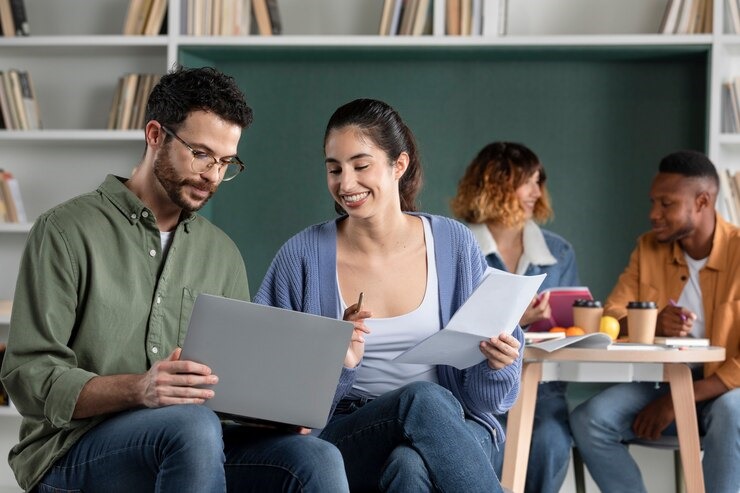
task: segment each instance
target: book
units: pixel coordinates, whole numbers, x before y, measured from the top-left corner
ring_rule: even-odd
[[[430,0],[418,0],[416,8],[415,16],[413,22],[411,30],[411,34],[417,36],[422,35],[427,25],[427,22],[429,18],[430,4]]]
[[[2,169],[0,169],[0,193],[2,196],[4,207],[4,216],[5,222],[12,223],[18,223],[18,218],[11,191]]]
[[[20,130],[22,129],[18,113],[18,107],[17,109],[11,81],[10,70],[5,71],[0,73],[2,76],[2,84],[4,89],[3,94],[4,92],[5,100],[7,105],[5,109],[9,112],[7,116],[11,124],[6,128],[14,130]]]
[[[30,31],[24,0],[10,0],[13,21],[15,29],[15,34],[19,36],[30,36]]]
[[[656,336],[653,344],[680,347],[708,347],[710,342],[708,338],[682,337],[662,337]]]
[[[524,332],[525,344],[533,344],[541,342],[548,340],[558,339],[562,339],[566,337],[564,332],[528,332]]]
[[[727,19],[728,32],[731,34],[740,34],[740,6],[738,0],[726,0],[727,6],[725,18]]]
[[[280,13],[278,5],[278,0],[267,0],[267,8],[270,20],[271,31],[273,35],[277,35],[282,34],[282,22]]]
[[[543,290],[539,295],[540,300],[546,292],[550,294],[549,301],[551,312],[551,318],[535,322],[530,325],[528,331],[533,332],[540,332],[547,331],[553,327],[569,327],[573,325],[573,302],[579,299],[592,300],[593,298],[588,287],[582,286],[577,286],[573,287],[556,287]]]
[[[148,14],[150,0],[130,0],[129,3],[127,12],[122,30],[123,35],[137,35],[142,34],[144,25]]]
[[[720,204],[723,208],[726,215],[726,219],[733,224],[739,224],[738,221],[740,218],[740,210],[737,209],[728,177],[728,173],[718,172],[720,185]]]
[[[735,185],[735,189],[738,190],[738,194],[736,203],[735,203],[738,213],[739,216],[740,214],[740,170],[739,172],[735,172],[732,176],[732,180]]]
[[[527,347],[539,349],[548,352],[552,352],[565,347],[574,348],[597,349],[605,349],[612,345],[612,340],[610,336],[605,333],[598,332],[577,336],[567,337],[531,344]]]
[[[6,206],[12,213],[11,222],[22,223],[26,223],[28,220],[21,194],[20,187],[16,178],[8,171],[0,170],[0,175],[2,175],[3,181],[3,194],[5,198]]]
[[[0,28],[4,37],[15,37],[16,31],[13,19],[13,15],[10,0],[0,0]]]
[[[153,0],[144,25],[142,32],[145,35],[155,35],[159,34],[162,28],[167,8],[167,0]]]
[[[21,85],[19,71],[15,69],[11,69],[6,73],[8,73],[10,84],[10,89],[8,93],[12,102],[13,107],[15,108],[15,112],[18,124],[17,129],[22,130],[26,130],[30,129],[28,118],[26,114]]]
[[[418,4],[418,0],[403,0],[404,5],[401,17],[399,30],[397,34],[402,35],[410,35],[412,32],[412,28]]]
[[[460,0],[460,34],[464,36],[468,36],[471,34],[472,14],[472,0]]]
[[[15,128],[11,114],[8,97],[6,91],[4,80],[4,72],[0,70],[0,127],[8,130],[12,130]]]
[[[12,300],[0,299],[0,316],[5,316],[9,317],[11,313],[12,309]]]
[[[457,36],[461,35],[461,24],[460,20],[461,6],[461,0],[447,0],[446,21],[446,34],[452,36]]]
[[[272,28],[267,4],[267,0],[252,0],[252,6],[253,14],[257,27],[259,35],[272,35]]]
[[[6,203],[4,188],[0,182],[0,223],[6,223],[11,222],[10,220]],[[4,181],[1,175],[0,177],[0,181]]]
[[[391,24],[392,16],[395,0],[384,0],[379,27],[379,35],[386,36],[390,34],[390,28]]]
[[[495,337],[504,332],[511,333],[517,325],[524,311],[531,301],[545,277],[545,274],[530,276],[517,275],[496,269],[491,269],[471,295],[455,313],[445,327],[394,358],[397,363],[422,364],[446,364],[462,370],[486,360],[479,348],[480,342]]]
[[[29,127],[32,130],[37,130],[41,128],[41,123],[38,105],[32,85],[29,72],[25,71],[19,71],[19,77],[23,104]]]
[[[725,169],[724,172],[727,176],[727,181],[729,185],[730,194],[733,202],[736,219],[740,219],[740,183],[734,178],[732,173],[729,169]]]
[[[389,34],[391,36],[400,34],[400,27],[401,21],[404,5],[405,0],[395,0],[393,10],[391,17],[391,22],[389,28]]]
[[[126,130],[130,129],[132,113],[139,76],[138,74],[126,74],[124,78],[121,95],[119,103],[116,128],[122,130]]]
[[[493,37],[502,35],[501,28],[503,24],[502,20],[499,16],[503,15],[502,6],[504,4],[504,0],[483,0],[482,5],[482,36],[487,37]]]
[[[691,32],[691,28],[696,12],[696,5],[699,0],[682,0],[682,6],[675,34],[688,34]]]
[[[675,32],[677,25],[682,0],[669,0],[664,12],[658,32],[662,34],[671,34]]]

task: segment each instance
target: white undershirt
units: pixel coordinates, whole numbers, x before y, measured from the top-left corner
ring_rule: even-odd
[[[166,232],[160,231],[160,236],[162,252],[162,258],[166,258],[169,248],[172,242],[173,231]]]
[[[684,252],[684,257],[687,263],[689,274],[689,278],[677,302],[678,305],[691,311],[697,315],[697,319],[694,321],[690,335],[694,337],[701,338],[705,337],[705,320],[703,306],[703,299],[699,279],[699,271],[703,268],[707,261],[708,257],[698,260],[692,258]]]
[[[390,318],[370,318],[365,322],[372,333],[365,336],[365,351],[362,363],[358,370],[354,385],[348,397],[352,398],[367,397],[374,398],[414,381],[426,381],[437,382],[436,370],[434,365],[414,365],[393,363],[392,359],[417,343],[440,330],[438,285],[432,232],[427,219],[422,216],[427,254],[427,280],[424,298],[419,306],[410,313]],[[339,299],[338,316],[341,317],[348,305],[344,302],[337,280],[338,301]]]

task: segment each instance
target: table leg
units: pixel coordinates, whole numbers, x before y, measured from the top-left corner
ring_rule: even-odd
[[[699,436],[694,396],[693,385],[690,368],[685,364],[664,364],[664,370],[666,379],[670,384],[682,464],[687,493],[705,493],[703,473],[701,465]]]
[[[521,381],[520,394],[516,402],[509,412],[508,416],[502,479],[502,484],[516,493],[520,493],[524,491],[534,416],[538,385],[542,376],[542,362],[532,362],[523,364]]]

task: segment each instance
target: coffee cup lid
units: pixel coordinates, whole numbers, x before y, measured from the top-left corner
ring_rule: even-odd
[[[627,309],[648,309],[657,308],[656,302],[652,301],[630,301],[627,305]]]
[[[600,308],[602,307],[602,303],[598,300],[580,299],[576,299],[573,303],[573,307],[577,307]]]

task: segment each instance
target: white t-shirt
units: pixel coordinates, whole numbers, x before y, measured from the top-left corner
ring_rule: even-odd
[[[352,398],[367,397],[374,398],[414,381],[426,381],[437,382],[435,365],[411,365],[394,363],[392,359],[424,339],[440,330],[438,285],[433,238],[430,225],[427,219],[422,216],[427,254],[427,281],[423,301],[416,309],[409,313],[395,317],[366,319],[365,323],[372,333],[365,335],[365,351],[362,363],[357,373],[354,385],[348,397]],[[347,306],[337,286],[339,303],[338,314],[340,319]]]
[[[689,278],[677,302],[678,305],[687,309],[693,312],[697,315],[697,319],[694,321],[690,335],[694,337],[701,338],[705,337],[705,319],[703,307],[703,299],[699,279],[699,271],[703,268],[707,261],[708,257],[697,261],[684,252],[684,257],[687,263],[689,272]]]

